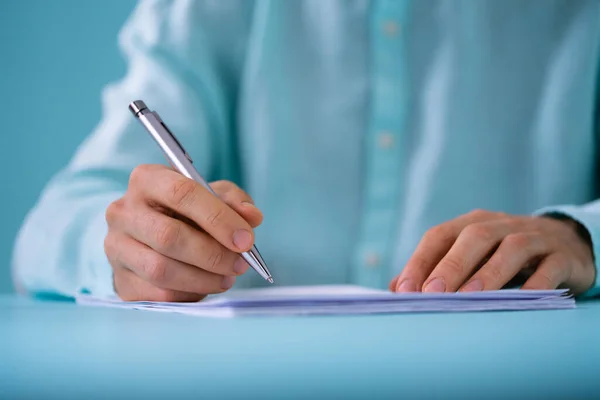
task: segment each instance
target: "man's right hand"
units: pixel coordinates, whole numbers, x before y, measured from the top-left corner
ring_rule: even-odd
[[[249,267],[239,254],[250,249],[254,241],[253,228],[262,223],[262,214],[248,195],[233,183],[226,181],[215,182],[210,185],[220,198],[215,196],[199,184],[164,166],[158,165],[141,165],[132,172],[126,194],[107,208],[106,215],[108,230],[104,245],[106,254],[113,269],[115,291],[122,299],[128,301],[144,300],[157,301],[198,301],[209,294],[224,292],[233,286],[236,276],[243,274]]]

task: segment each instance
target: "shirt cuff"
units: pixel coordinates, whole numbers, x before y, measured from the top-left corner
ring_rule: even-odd
[[[596,271],[595,280],[592,287],[577,297],[585,298],[594,297],[600,295],[600,260],[598,256],[600,256],[600,214],[597,212],[590,212],[577,206],[567,205],[561,206],[550,206],[536,211],[533,215],[540,216],[545,214],[554,213],[562,214],[572,219],[582,225],[589,233],[592,243],[592,248],[595,267]]]
[[[104,214],[100,213],[94,217],[88,226],[81,243],[81,248],[89,249],[82,254],[83,277],[79,291],[80,293],[89,294],[95,297],[103,298],[116,296],[113,281],[113,272],[104,250],[104,242],[108,229]]]

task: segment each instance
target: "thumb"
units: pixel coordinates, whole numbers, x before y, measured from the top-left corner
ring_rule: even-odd
[[[263,215],[261,211],[254,204],[250,202],[239,202],[231,203],[225,202],[249,223],[252,228],[256,228],[262,223],[263,219]]]
[[[244,191],[232,182],[226,181],[218,181],[210,184],[211,186],[219,198],[246,220],[251,227],[255,228],[261,224],[263,220],[263,213],[255,206],[251,197]]]

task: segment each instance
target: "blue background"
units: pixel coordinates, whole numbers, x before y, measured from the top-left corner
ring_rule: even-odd
[[[10,262],[15,237],[26,213],[34,204],[47,181],[68,162],[76,148],[98,123],[101,115],[100,94],[104,85],[123,76],[126,67],[118,48],[118,33],[136,4],[133,0],[82,1],[78,0],[0,0],[0,110],[2,119],[0,153],[1,181],[2,195],[0,199],[0,293],[13,290],[10,278]]]

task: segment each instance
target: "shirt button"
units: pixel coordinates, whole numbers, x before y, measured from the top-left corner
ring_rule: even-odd
[[[374,253],[369,253],[365,258],[365,265],[370,268],[374,268],[378,266],[380,262],[380,258],[378,254]]]
[[[378,136],[378,146],[383,149],[387,149],[391,148],[394,144],[394,137],[392,133],[388,132],[381,132]]]
[[[389,36],[395,36],[398,32],[400,27],[399,26],[396,22],[392,21],[388,21],[384,23],[383,28],[384,32]]]

